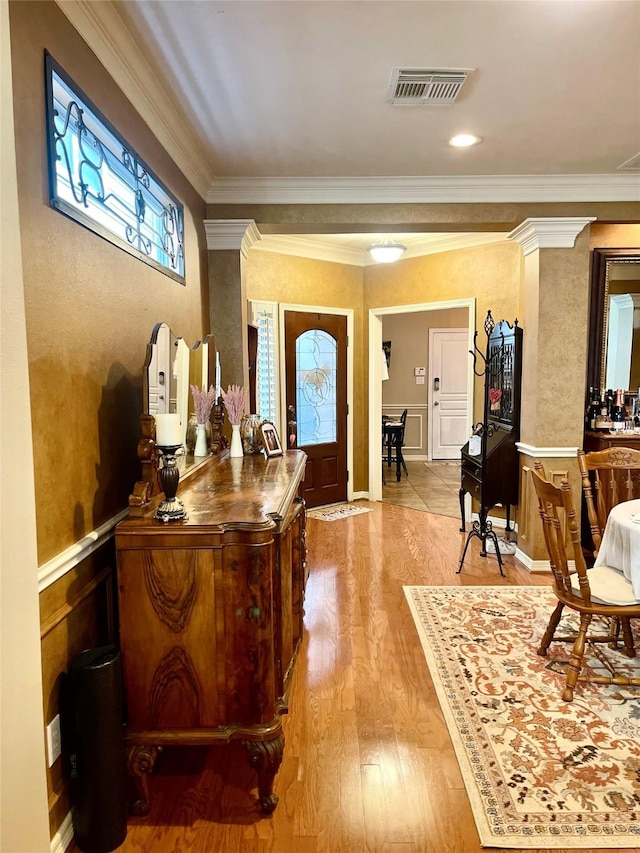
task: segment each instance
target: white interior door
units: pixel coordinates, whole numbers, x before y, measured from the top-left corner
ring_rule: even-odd
[[[467,441],[468,405],[468,371],[470,367],[468,348],[469,333],[467,329],[429,329],[429,409],[428,426],[429,432],[428,453],[429,459],[448,459],[459,458],[461,446]]]
[[[171,360],[171,347],[170,343],[171,333],[169,327],[163,323],[158,330],[156,342],[152,348],[152,354],[148,369],[148,374],[149,414],[169,413],[170,409],[170,393],[172,369]]]

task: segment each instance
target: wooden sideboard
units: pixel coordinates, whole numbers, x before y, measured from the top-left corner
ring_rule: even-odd
[[[622,434],[613,434],[608,431],[585,431],[584,436],[584,446],[583,448],[585,452],[600,451],[612,447],[627,447],[640,450],[640,433],[628,432],[622,432]]]
[[[140,514],[122,521],[116,529],[121,652],[127,711],[127,765],[136,782],[138,798],[132,809],[137,815],[149,812],[147,774],[152,770],[158,751],[165,745],[226,743],[237,738],[242,742],[250,765],[257,771],[260,805],[263,813],[271,813],[278,802],[272,785],[284,753],[281,714],[286,713],[289,682],[303,627],[303,598],[306,579],[305,508],[300,494],[307,456],[297,449],[267,460],[261,455],[230,459],[227,451],[209,458],[177,491],[189,515],[185,521],[164,523],[152,517],[160,497],[150,502]]]

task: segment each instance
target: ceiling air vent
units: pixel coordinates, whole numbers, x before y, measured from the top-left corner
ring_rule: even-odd
[[[638,153],[624,163],[617,167],[617,170],[632,171],[636,171],[640,170],[640,153]]]
[[[387,100],[396,105],[447,105],[455,102],[468,75],[473,69],[409,69],[393,68]]]

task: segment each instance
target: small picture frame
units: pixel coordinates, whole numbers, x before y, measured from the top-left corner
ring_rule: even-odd
[[[260,435],[263,449],[267,458],[282,455],[283,451],[281,443],[275,425],[269,421],[263,421],[260,427]]]

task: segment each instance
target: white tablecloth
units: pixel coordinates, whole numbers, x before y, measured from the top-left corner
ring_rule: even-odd
[[[601,545],[594,567],[601,565],[607,565],[622,571],[625,577],[631,581],[635,598],[640,602],[640,500],[631,500],[619,504],[610,511],[607,521]]]

